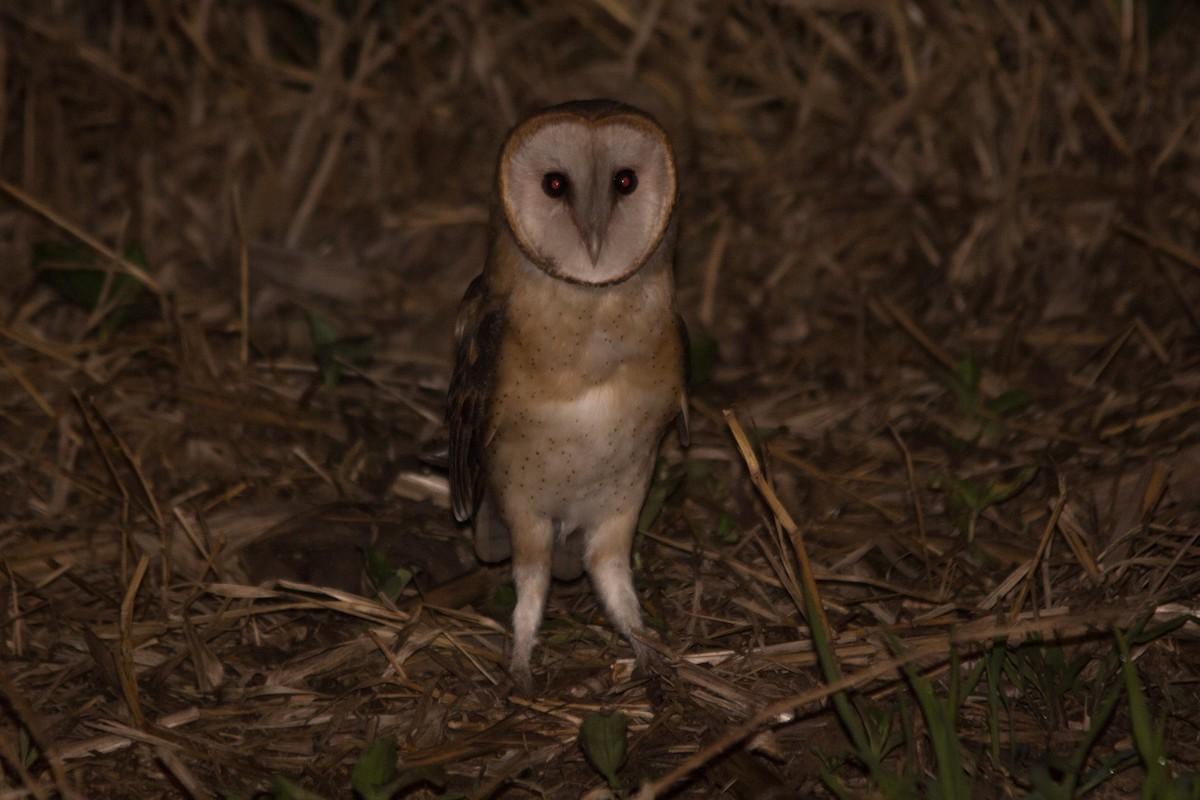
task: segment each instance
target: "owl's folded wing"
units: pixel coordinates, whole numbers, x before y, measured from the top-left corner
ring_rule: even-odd
[[[496,369],[498,349],[505,321],[503,307],[489,302],[485,277],[480,275],[471,283],[460,305],[456,328],[457,355],[448,398],[447,419],[449,430],[449,459],[451,499],[456,520],[466,521],[474,515],[482,498],[485,474],[484,447],[488,433],[488,410]]]

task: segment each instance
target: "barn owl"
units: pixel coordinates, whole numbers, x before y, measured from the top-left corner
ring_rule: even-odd
[[[520,690],[532,694],[531,657],[544,613],[551,576],[572,580],[586,570],[613,626],[628,639],[642,663],[652,654],[638,636],[644,629],[630,565],[632,540],[665,428],[676,418],[681,442],[687,444],[687,333],[676,308],[672,263],[675,241],[676,167],[667,134],[649,114],[612,100],[573,101],[541,111],[515,127],[502,147],[498,163],[486,263],[462,300],[456,327],[457,358],[449,393],[450,477],[453,510],[458,521],[473,520],[476,554],[488,563],[511,557],[516,594],[509,672]]]

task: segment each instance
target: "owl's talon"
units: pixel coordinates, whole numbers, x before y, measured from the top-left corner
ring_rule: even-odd
[[[514,687],[520,695],[527,699],[533,699],[535,696],[533,689],[533,679],[532,674],[529,668],[512,667],[510,670],[510,677]]]

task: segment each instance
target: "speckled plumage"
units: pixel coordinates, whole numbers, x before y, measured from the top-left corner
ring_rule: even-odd
[[[501,152],[487,263],[462,300],[456,333],[458,349],[448,408],[452,500],[458,520],[474,519],[476,553],[487,562],[511,557],[518,594],[511,662],[512,677],[528,693],[531,658],[551,576],[572,579],[586,569],[615,627],[645,656],[645,648],[635,636],[643,629],[629,562],[633,534],[664,429],[677,416],[686,441],[685,369],[687,336],[675,308],[673,277],[675,171],[669,144],[659,125],[640,111],[608,101],[584,101],[548,109],[516,127]],[[552,174],[564,179],[570,190],[556,197],[540,184]],[[627,185],[629,172],[636,176],[635,191],[617,188],[618,173]]]

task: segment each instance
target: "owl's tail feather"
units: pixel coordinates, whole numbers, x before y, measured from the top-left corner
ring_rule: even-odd
[[[510,531],[498,513],[490,497],[486,494],[474,518],[474,545],[477,558],[486,563],[493,563],[502,561],[511,557],[512,549]]]
[[[485,494],[479,509],[474,516],[474,546],[477,557],[484,563],[496,563],[510,558],[512,554],[511,532],[497,510],[489,494]],[[558,580],[569,581],[577,579],[584,573],[584,558],[585,538],[583,530],[574,530],[564,534],[561,529],[561,523],[556,520],[554,549],[551,570],[553,577]]]
[[[556,537],[552,563],[552,574],[555,579],[566,581],[578,579],[584,572],[584,558],[585,537],[583,531],[578,529]]]

